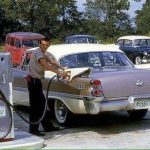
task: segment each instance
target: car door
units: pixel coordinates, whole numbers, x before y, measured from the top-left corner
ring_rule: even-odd
[[[15,41],[13,51],[13,59],[15,63],[15,64],[19,64],[21,62],[22,56],[22,48],[20,39],[15,39]]]
[[[125,52],[125,53],[132,62],[134,62],[134,59],[136,55],[136,48],[135,48],[132,40],[124,39],[123,42],[123,44],[120,48],[121,50]]]

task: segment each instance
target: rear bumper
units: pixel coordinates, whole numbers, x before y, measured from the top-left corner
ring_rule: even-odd
[[[140,96],[131,96],[126,99],[114,100],[107,100],[99,102],[92,102],[94,103],[90,102],[91,103],[87,106],[89,106],[89,108],[85,110],[89,110],[89,113],[92,114],[99,114],[100,112],[109,111],[127,110],[132,110],[136,109],[135,106],[135,100],[138,100],[139,101],[143,99],[149,102],[149,107],[150,107],[150,95],[144,95]],[[150,109],[150,108],[144,108],[142,109]]]
[[[134,109],[134,104],[129,102],[128,100],[122,100],[118,101],[104,101],[100,103],[100,112],[107,111],[112,111],[123,110],[127,110]]]
[[[150,63],[150,54],[147,56],[148,55],[144,56],[143,56],[142,60],[141,60],[143,65],[144,64]]]
[[[142,64],[145,64],[150,63],[150,59],[142,59]]]

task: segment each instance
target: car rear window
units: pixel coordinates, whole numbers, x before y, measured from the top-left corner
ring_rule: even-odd
[[[67,44],[72,43],[97,43],[97,41],[95,37],[87,36],[70,36],[72,37],[67,37],[65,40],[66,45]]]
[[[70,68],[78,68],[87,67],[91,67],[95,69],[99,68],[98,69],[106,67],[125,67],[132,67],[133,64],[130,62],[124,53],[114,52],[92,52],[88,53],[82,53],[70,55],[64,57],[60,59],[60,64],[65,67],[66,66]]]
[[[124,40],[124,45],[127,46],[132,46],[133,42],[130,40]]]

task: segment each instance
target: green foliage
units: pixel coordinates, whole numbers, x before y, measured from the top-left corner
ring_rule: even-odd
[[[60,8],[61,12],[61,17],[62,17],[60,21],[59,35],[58,35],[60,38],[60,40],[64,39],[64,37],[65,37],[72,34],[78,34],[82,32],[84,28],[84,22],[83,13],[79,12],[78,13],[77,6],[75,4],[76,1],[71,1],[68,3],[62,3]]]
[[[5,19],[15,28],[8,27],[7,29],[8,33],[10,31],[25,31],[38,32],[47,35],[47,34],[51,34],[52,38],[56,38],[57,37],[59,38],[64,37],[64,32],[67,35],[74,32],[78,32],[80,30],[82,22],[82,13],[81,13],[77,11],[76,2],[75,0],[2,0],[4,1],[0,1],[0,5],[3,11],[3,13],[2,13],[5,17]],[[74,29],[74,31],[71,30]],[[0,11],[1,13],[1,8]]]
[[[146,34],[150,33],[150,10],[149,12],[150,8],[150,1],[145,1],[147,2],[143,5],[143,9],[140,11],[135,12],[137,13],[136,21],[137,27],[137,34]]]
[[[127,13],[127,11],[129,8],[130,4],[128,0],[105,0],[86,0],[86,5],[85,3],[86,9],[85,15],[88,19],[90,34],[96,34],[98,33],[100,37],[101,37],[104,39],[114,39],[115,37],[123,35],[124,33],[128,34],[133,32],[132,30],[131,21]],[[94,29],[92,30],[90,30],[90,29]]]
[[[1,53],[4,49],[4,46],[2,45],[0,45],[0,51]]]
[[[22,31],[26,31],[37,32],[46,35],[50,34],[52,39],[52,43],[62,43],[65,37],[69,35],[76,34],[89,34],[95,36],[104,43],[106,42],[110,43],[114,41],[118,37],[123,35],[134,34],[135,32],[132,27],[133,21],[128,17],[127,11],[129,8],[130,4],[129,0],[86,0],[85,8],[85,12],[79,12],[76,5],[76,0],[0,0],[0,42],[4,41],[5,37],[8,32]],[[143,34],[145,33],[149,33],[150,29],[149,28],[149,2],[147,2],[142,11],[138,12],[137,21],[137,26],[138,32]],[[142,0],[132,0],[138,2]]]

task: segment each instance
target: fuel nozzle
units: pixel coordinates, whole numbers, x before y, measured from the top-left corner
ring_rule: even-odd
[[[71,71],[69,70],[65,71],[67,72],[65,78],[63,79],[69,82],[70,80],[71,75]]]
[[[62,81],[66,83],[70,82],[71,72],[71,71],[66,69],[65,71],[64,69],[65,75],[62,77],[58,75],[57,76],[59,81]]]

